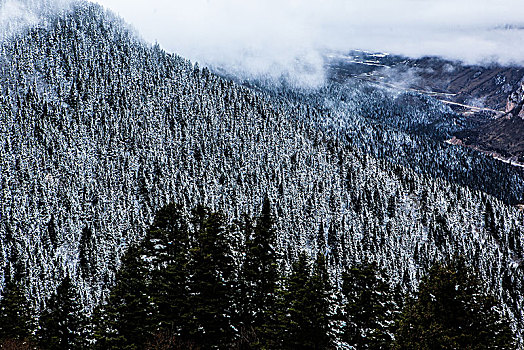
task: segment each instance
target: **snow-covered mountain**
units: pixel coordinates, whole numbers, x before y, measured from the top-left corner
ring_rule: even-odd
[[[488,287],[501,299],[516,329],[522,329],[524,303],[522,299],[524,214],[513,206],[523,197],[524,176],[520,170],[507,167],[468,149],[458,150],[427,138],[427,133],[446,132],[449,123],[433,123],[450,117],[449,111],[433,100],[425,101],[432,108],[418,107],[419,95],[404,95],[402,101],[364,85],[333,85],[313,94],[250,88],[220,77],[184,59],[142,42],[123,22],[97,5],[81,2],[50,16],[44,21],[0,42],[0,267],[3,277],[19,272],[26,275],[27,292],[36,307],[50,294],[67,271],[82,291],[82,302],[87,310],[100,303],[110,285],[124,248],[142,238],[157,209],[170,202],[182,203],[188,208],[201,203],[234,216],[257,213],[264,196],[269,196],[276,214],[280,251],[290,258],[303,249],[315,253],[323,239],[330,250],[330,269],[335,279],[350,262],[372,259],[388,270],[392,282],[411,292],[429,265],[437,259],[462,254],[478,271]],[[392,126],[405,115],[418,115],[421,120],[405,122],[405,127]],[[91,266],[89,275],[80,270],[80,259]],[[324,236],[318,236],[320,226],[326,227]]]

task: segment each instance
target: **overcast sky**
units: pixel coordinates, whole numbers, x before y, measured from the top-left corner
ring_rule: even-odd
[[[282,69],[305,72],[315,79],[322,61],[319,53],[325,50],[345,51],[351,49],[360,49],[388,52],[416,57],[424,55],[436,55],[468,62],[479,62],[524,63],[524,29],[517,29],[524,26],[524,0],[300,0],[158,0],[138,1],[116,0],[96,0],[116,12],[138,29],[148,41],[157,41],[165,49],[204,63],[225,66],[257,73],[279,74]]]
[[[469,63],[492,62],[524,64],[524,28],[524,9],[524,0],[162,0],[133,1],[125,0],[95,0],[121,16],[135,27],[146,40],[158,43],[167,50],[200,62],[239,71],[279,76],[283,71],[301,75],[301,79],[317,80],[322,74],[322,53],[328,50],[344,52],[353,49],[382,51],[414,57],[425,55],[436,55],[465,61]]]

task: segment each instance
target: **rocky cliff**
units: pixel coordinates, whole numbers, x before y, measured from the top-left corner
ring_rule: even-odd
[[[519,88],[509,96],[507,102],[505,111],[507,116],[511,118],[512,117],[519,117],[524,120],[524,112],[523,108],[524,102],[524,79],[520,84]]]

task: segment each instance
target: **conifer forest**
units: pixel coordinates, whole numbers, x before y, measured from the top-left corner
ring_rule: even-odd
[[[512,166],[475,150],[445,143],[453,134],[469,127],[472,122],[433,98],[412,92],[394,93],[366,82],[343,83],[332,81],[321,88],[307,90],[255,80],[248,81],[205,67],[144,41],[127,23],[99,5],[79,0],[59,9],[51,0],[22,0],[36,8],[41,17],[39,24],[17,30],[0,25],[0,53],[0,348],[7,349],[522,349],[524,341],[524,210],[524,168]]]

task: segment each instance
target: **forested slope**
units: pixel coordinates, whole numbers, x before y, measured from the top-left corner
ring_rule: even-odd
[[[342,129],[334,131],[311,121],[336,120],[337,109],[326,111],[300,101],[254,91],[221,78],[157,47],[144,44],[119,20],[96,5],[80,3],[44,24],[2,42],[0,49],[0,237],[1,269],[4,276],[25,273],[24,283],[35,307],[54,291],[66,271],[80,288],[82,305],[89,310],[98,303],[111,284],[122,253],[129,244],[142,238],[157,209],[171,201],[191,208],[200,203],[235,217],[257,213],[265,195],[270,198],[277,218],[278,250],[285,255],[284,270],[303,248],[315,254],[323,239],[328,246],[330,271],[335,282],[346,264],[368,258],[386,269],[393,283],[412,291],[422,273],[435,260],[461,253],[509,310],[516,328],[522,321],[523,214],[495,197],[409,167],[410,163],[400,160],[398,166],[374,153],[374,133],[362,127],[360,131],[370,144],[351,145]],[[395,150],[400,140],[392,139],[388,141]],[[319,227],[325,228],[319,242]]]

